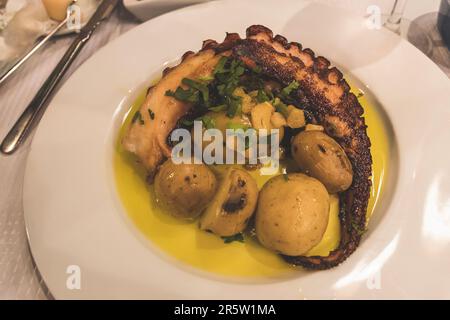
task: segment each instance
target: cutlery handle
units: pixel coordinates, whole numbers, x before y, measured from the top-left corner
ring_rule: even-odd
[[[47,106],[47,103],[54,90],[69,68],[93,32],[89,32],[85,34],[81,33],[71,45],[58,64],[25,110],[5,137],[1,145],[1,152],[8,155],[14,153],[17,149],[26,139],[40,120]]]

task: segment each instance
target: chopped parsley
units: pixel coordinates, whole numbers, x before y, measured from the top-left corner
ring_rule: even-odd
[[[294,80],[286,87],[281,90],[280,95],[282,98],[286,98],[290,96],[292,92],[298,89],[299,88],[299,84],[298,82]]]
[[[224,56],[222,57],[221,57],[218,63],[215,68],[214,72],[212,73],[215,75],[221,73],[225,73],[225,66],[228,60],[228,58]]]
[[[194,104],[199,110],[219,112],[220,111],[226,111],[227,116],[231,118],[241,113],[242,98],[233,94],[237,87],[238,88],[241,77],[247,71],[242,62],[235,59],[226,57],[221,57],[211,76],[206,76],[196,79],[184,78],[182,81],[183,87],[178,87],[175,91],[169,90],[166,93],[167,96],[171,96],[180,101],[188,102]]]
[[[287,105],[292,103],[290,95],[299,88],[299,83],[295,80],[282,89],[273,91],[265,88],[265,76],[261,74],[262,70],[259,66],[251,68],[245,66],[241,61],[231,57],[222,56],[211,74],[196,79],[186,78],[182,79],[182,86],[177,87],[176,90],[168,90],[165,94],[181,101],[187,102],[193,104],[193,114],[197,117],[204,115],[207,112],[225,112],[227,117],[232,118],[242,115],[242,110],[243,98],[236,91],[237,88],[241,88],[248,94],[256,93],[252,96],[258,103],[269,102],[281,113],[286,117],[288,116]],[[210,121],[206,121],[205,126],[211,126]]]
[[[240,97],[235,96],[231,94],[232,95],[227,96],[226,99],[225,99],[229,107],[228,108],[226,113],[229,118],[232,118],[241,114],[242,106],[242,98]]]
[[[272,102],[273,106],[275,107],[276,111],[280,113],[287,119],[289,115],[288,106],[284,103],[278,98],[275,98]]]
[[[212,129],[216,127],[215,120],[209,116],[205,115],[198,120],[201,120],[206,129]]]
[[[197,90],[197,92],[201,93],[202,99],[205,106],[208,107],[209,105],[209,90],[207,84],[206,84],[202,82],[193,80],[188,78],[184,78],[183,80],[182,78],[182,83],[189,87],[192,90]]]
[[[182,87],[178,87],[175,92],[171,90],[166,91],[165,95],[173,97],[178,100],[181,101],[193,103],[198,103],[199,99],[199,91],[192,89],[194,88],[183,89]]]
[[[257,98],[258,103],[268,102],[272,100],[274,98],[272,94],[267,92],[263,89],[259,89],[257,93],[256,100]]]

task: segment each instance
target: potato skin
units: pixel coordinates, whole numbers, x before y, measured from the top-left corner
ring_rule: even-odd
[[[256,233],[259,242],[265,247],[285,255],[294,256],[303,255],[320,242],[326,230],[328,223],[330,202],[328,193],[325,187],[316,179],[300,173],[295,173],[284,176],[277,176],[269,180],[260,191],[255,221]]]
[[[231,236],[244,231],[250,218],[253,214],[256,208],[258,193],[257,185],[253,178],[244,170],[233,167],[226,171],[215,196],[206,210],[200,220],[200,229],[210,231],[220,236]]]
[[[155,178],[155,193],[157,201],[169,210],[176,217],[187,219],[193,219],[200,215],[215,194],[217,182],[214,174],[205,164],[174,164],[169,158],[160,168]]]
[[[346,190],[351,186],[353,178],[353,172],[351,163],[340,145],[333,139],[323,132],[319,131],[305,131],[296,135],[292,141],[291,148],[292,155],[297,164],[303,172],[321,181],[325,186],[329,193],[338,193]]]

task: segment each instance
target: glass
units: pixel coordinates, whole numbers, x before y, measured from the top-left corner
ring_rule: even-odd
[[[385,27],[394,32],[398,34],[401,34],[402,28],[402,23],[404,11],[406,7],[407,1],[408,0],[395,0],[393,6],[393,7],[387,20],[385,24]]]
[[[441,34],[444,41],[449,49],[450,49],[450,0],[442,0],[441,5],[439,10],[438,23],[438,28]]]
[[[429,56],[432,54],[433,48],[433,42],[430,36],[429,31],[424,30],[422,26],[416,22],[408,20],[403,17],[405,10],[407,6],[408,0],[394,0],[392,8],[384,25],[388,29],[406,39],[424,53]]]

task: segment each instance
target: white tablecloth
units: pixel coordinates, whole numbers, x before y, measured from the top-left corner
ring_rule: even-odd
[[[22,190],[24,167],[29,148],[25,146],[12,156],[0,156],[0,299],[44,299],[51,296],[40,277],[30,255],[24,224],[22,204]],[[48,46],[37,54],[0,88],[0,136],[2,139],[33,97],[66,50],[74,36],[67,36],[53,40]],[[66,77],[67,78],[70,74],[99,48],[139,23],[122,10],[116,10],[107,22],[103,23],[80,54]]]
[[[24,145],[15,155],[8,157],[0,156],[0,299],[45,299],[51,297],[39,275],[36,267],[33,263],[28,246],[24,224],[22,205],[22,187],[25,162],[29,147]],[[73,36],[55,39],[43,50],[35,56],[16,74],[0,88],[0,138],[4,137],[7,132],[37,91],[43,82],[59,60],[72,40]],[[405,14],[410,19],[420,23],[420,27],[431,35],[435,46],[429,56],[450,76],[450,53],[442,44],[435,25],[436,13],[429,13],[437,11],[439,0],[410,0]],[[117,11],[105,22],[90,41],[71,68],[71,72],[100,47],[138,23],[121,9]],[[364,2],[351,0],[330,0],[325,2],[347,6],[357,6],[362,9],[369,4],[376,3],[376,0]],[[386,0],[378,0],[386,5]]]

